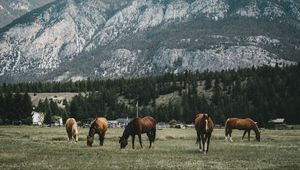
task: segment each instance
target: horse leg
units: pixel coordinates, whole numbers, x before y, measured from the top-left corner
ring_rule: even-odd
[[[100,147],[101,146],[103,146],[104,140],[104,134],[99,134]]]
[[[245,130],[242,137],[242,141],[243,141],[245,134],[246,136],[247,130]]]
[[[138,134],[139,141],[141,148],[143,148],[142,144],[141,135],[142,134]]]
[[[150,143],[149,148],[151,148],[152,144],[152,133],[150,132],[148,132],[147,135]]]
[[[227,140],[228,142],[228,129],[229,128],[225,127],[225,142]]]
[[[205,151],[205,141],[204,134],[202,134],[200,135],[201,139],[200,146],[200,151],[202,151],[201,147],[201,143],[202,143],[203,151]]]
[[[72,141],[72,135],[71,131],[68,130],[67,132],[68,136],[68,142],[71,143]]]
[[[204,141],[203,150],[205,155],[207,153],[207,149],[208,143],[207,145],[208,134],[205,134]]]
[[[208,136],[207,139],[207,147],[206,154],[208,152],[209,148],[210,141],[211,135],[211,133],[208,133],[207,136]]]
[[[134,145],[135,135],[132,135],[132,149],[134,149]]]
[[[232,129],[230,129],[229,132],[229,141],[232,142],[233,142],[231,135],[232,133]]]
[[[199,146],[200,153],[202,150],[201,146],[202,142],[202,137],[200,133],[201,132],[197,132],[198,137],[199,136],[197,140],[198,140]]]
[[[197,130],[197,137],[196,144],[201,142],[200,139],[200,134]],[[201,147],[200,148],[201,150]]]
[[[248,130],[248,141],[250,141],[250,131],[252,130]]]

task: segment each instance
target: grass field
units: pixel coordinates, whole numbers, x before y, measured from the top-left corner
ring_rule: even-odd
[[[28,126],[0,126],[0,169],[300,169],[300,130],[262,130],[262,135],[261,142],[254,141],[254,134],[252,134],[251,141],[240,141],[242,131],[233,131],[233,143],[224,142],[224,129],[216,129],[214,130],[209,153],[205,155],[199,152],[198,145],[195,145],[196,137],[195,129],[169,129],[157,130],[157,138],[152,149],[147,148],[149,144],[144,134],[143,139],[144,148],[141,149],[136,138],[136,150],[131,150],[131,139],[125,150],[119,150],[118,138],[122,133],[123,129],[108,129],[103,147],[99,147],[98,137],[96,136],[93,147],[86,147],[86,137],[88,129],[80,129],[80,141],[76,144],[68,144],[65,130],[63,127],[59,128],[43,128]]]

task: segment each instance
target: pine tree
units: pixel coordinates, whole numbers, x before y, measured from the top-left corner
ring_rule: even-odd
[[[51,110],[47,110],[45,113],[44,118],[44,124],[46,124],[51,126],[52,121],[51,117],[52,119],[52,115],[50,111]]]
[[[31,117],[32,110],[33,106],[32,105],[31,98],[27,92],[23,95],[22,102],[22,114],[21,118],[24,119],[30,117]]]

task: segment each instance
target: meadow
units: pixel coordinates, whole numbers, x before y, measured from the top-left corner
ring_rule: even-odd
[[[68,144],[64,127],[43,128],[30,126],[0,126],[0,169],[300,169],[300,130],[262,130],[261,138],[261,142],[256,142],[252,131],[251,141],[241,141],[242,131],[237,130],[233,131],[233,143],[225,142],[224,137],[224,129],[214,129],[209,152],[206,156],[198,150],[198,145],[195,144],[196,138],[196,134],[194,129],[168,129],[157,130],[157,136],[153,148],[148,149],[149,142],[144,134],[143,136],[143,144],[144,148],[140,148],[137,138],[135,143],[136,149],[131,149],[131,138],[126,149],[121,150],[118,141],[119,137],[122,133],[123,129],[118,128],[112,129],[108,129],[104,143],[104,146],[100,147],[97,134],[92,148],[86,146],[86,136],[88,132],[88,128],[80,128],[80,136],[78,144]]]

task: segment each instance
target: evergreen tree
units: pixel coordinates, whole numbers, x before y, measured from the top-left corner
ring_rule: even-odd
[[[22,115],[21,118],[24,119],[30,117],[31,117],[32,109],[33,108],[31,98],[27,92],[26,92],[23,97],[22,100],[22,112],[21,110]]]

